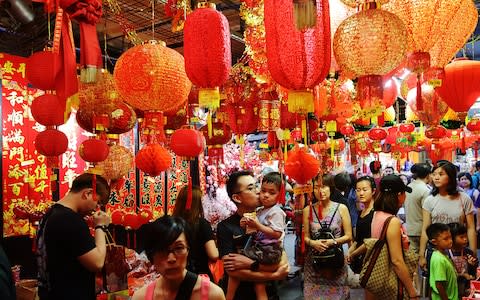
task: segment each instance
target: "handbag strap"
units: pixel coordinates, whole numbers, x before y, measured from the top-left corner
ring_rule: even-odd
[[[209,276],[206,274],[200,274],[201,280],[201,295],[200,299],[203,300],[208,300],[209,298],[210,280]]]
[[[175,299],[176,300],[189,300],[198,278],[198,275],[193,273],[189,271],[187,271],[187,273],[179,288],[177,295]]]
[[[328,225],[328,227],[329,229],[331,225],[338,209],[340,205],[340,203],[338,203],[332,216]],[[319,218],[318,215],[314,206],[312,206],[312,208],[317,219],[320,224],[321,222]]]
[[[391,220],[394,216],[390,216],[386,219],[382,229],[381,235],[379,239],[375,244],[372,252],[367,256],[366,256],[364,261],[368,261],[370,256],[371,256],[371,258],[368,265],[365,273],[361,280],[360,285],[363,287],[365,287],[370,277],[377,260],[380,254],[382,247],[385,245],[386,241],[386,234],[388,227],[389,224]]]

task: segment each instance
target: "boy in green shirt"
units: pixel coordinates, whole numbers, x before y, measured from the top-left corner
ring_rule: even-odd
[[[429,240],[434,246],[435,250],[432,255],[430,262],[429,279],[429,283],[432,290],[432,300],[457,300],[458,296],[457,275],[452,262],[445,253],[445,251],[451,248],[453,243],[451,234],[448,225],[439,223],[434,223],[429,226],[426,231]]]

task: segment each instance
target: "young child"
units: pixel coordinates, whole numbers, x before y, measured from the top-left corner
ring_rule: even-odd
[[[452,236],[453,244],[452,248],[449,252],[450,259],[453,261],[457,274],[457,281],[460,297],[467,296],[469,285],[470,287],[470,280],[475,279],[476,271],[478,264],[478,260],[472,250],[467,247],[468,244],[467,229],[464,225],[457,223],[448,224]]]
[[[282,244],[286,225],[285,220],[286,214],[277,203],[280,196],[282,181],[280,173],[276,172],[267,173],[263,178],[260,193],[260,200],[262,207],[258,208],[256,213],[256,217],[251,215],[244,217],[241,223],[246,225],[248,229],[253,229],[257,232],[251,237],[243,250],[243,254],[255,261],[257,265],[261,264],[270,265],[277,264],[280,262],[283,251]],[[232,277],[229,277],[226,299],[232,300],[239,285],[240,281]],[[255,283],[256,300],[266,300],[268,299],[264,283]]]
[[[440,223],[432,223],[426,230],[428,238],[434,247],[434,250],[430,260],[429,283],[432,290],[431,300],[444,300],[459,299],[458,294],[457,275],[453,263],[445,253],[447,251],[452,247],[452,236],[448,225]]]

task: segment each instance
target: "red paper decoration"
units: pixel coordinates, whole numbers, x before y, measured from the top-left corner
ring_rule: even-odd
[[[185,22],[184,31],[184,46],[185,66],[186,72],[191,82],[200,88],[199,95],[199,105],[203,107],[218,108],[220,99],[218,87],[224,84],[228,78],[231,65],[231,55],[229,23],[226,17],[215,9],[215,3],[200,2],[197,9],[188,15]]]
[[[418,97],[416,88],[409,91],[407,95],[407,102],[409,106],[416,115],[419,120],[428,125],[434,125],[438,124],[448,111],[448,107],[447,105],[433,88],[433,87],[427,84],[422,84],[421,96],[423,104],[423,110],[418,110],[417,101]]]
[[[326,131],[322,129],[318,128],[312,132],[311,135],[311,139],[316,142],[323,142],[327,141],[328,137],[328,135]],[[301,140],[301,135],[300,138]],[[301,134],[301,131],[300,132]]]
[[[55,81],[58,71],[55,61],[57,55],[51,51],[45,50],[47,51],[40,51],[33,54],[29,57],[26,63],[26,75],[30,83],[34,86],[40,89],[45,90],[55,90]]]
[[[442,126],[438,125],[436,126],[432,126],[427,128],[425,132],[425,136],[430,139],[438,140],[445,137],[446,136],[448,132],[446,128]]]
[[[80,157],[87,162],[96,163],[103,161],[108,158],[109,152],[109,148],[106,142],[101,139],[92,138],[87,140],[83,141],[78,150]]]
[[[305,184],[312,179],[319,173],[320,169],[320,164],[318,160],[312,155],[307,153],[307,148],[296,148],[288,153],[288,157],[285,163],[285,174],[292,178],[299,184]]]
[[[340,133],[345,136],[348,137],[354,134],[355,132],[355,128],[350,124],[346,124],[340,127]]]
[[[172,162],[172,157],[168,151],[164,148],[158,144],[148,144],[138,152],[135,158],[135,162],[138,169],[142,170],[142,171],[150,176],[158,176],[162,172],[167,170],[171,166]]]
[[[176,155],[190,159],[196,157],[202,153],[205,147],[205,141],[202,133],[201,132],[191,128],[185,127],[177,130],[172,134],[170,142],[170,148]]]
[[[120,134],[125,133],[129,131],[135,126],[136,120],[136,115],[132,108],[128,105],[122,102],[118,102],[116,107],[110,112],[108,118],[109,122],[108,126],[105,130],[110,134]],[[76,114],[76,119],[79,126],[83,129],[89,132],[94,132],[94,121],[95,115],[93,111],[84,109],[81,105]]]
[[[115,65],[114,76],[116,86],[118,91],[125,101],[134,107],[143,110],[154,110],[167,111],[179,106],[179,103],[185,103],[191,88],[191,84],[186,75],[184,67],[184,60],[181,54],[176,51],[152,41],[149,43],[135,46],[122,54]]]
[[[39,123],[45,126],[58,126],[63,124],[65,120],[64,115],[64,111],[61,107],[60,102],[57,96],[52,94],[45,94],[34,99],[31,106],[31,112],[34,119]]]
[[[268,68],[274,80],[282,86],[289,89],[289,112],[313,112],[313,94],[307,89],[312,89],[325,78],[329,70],[331,58],[331,47],[329,6],[327,0],[316,0],[316,13],[317,17],[315,27],[300,31],[296,29],[293,19],[293,3],[289,0],[266,0],[264,4],[266,44]]]
[[[368,135],[370,139],[376,141],[380,141],[386,138],[387,136],[387,132],[385,129],[381,128],[373,128],[369,130]]]
[[[68,144],[68,139],[64,133],[55,129],[46,129],[45,131],[38,133],[38,134],[35,140],[35,145],[37,152],[45,156],[50,157],[54,157],[58,156],[62,154],[67,150]]]
[[[466,126],[468,130],[476,134],[480,133],[480,119],[476,118],[472,118],[468,123],[467,126]]]
[[[478,80],[480,77],[480,62],[467,60],[458,60],[448,64],[445,68],[445,78],[440,87],[436,89],[439,94],[452,110],[458,113],[461,113],[460,119],[465,120],[466,113],[480,96],[480,87]]]
[[[114,144],[110,146],[108,155],[106,159],[98,163],[96,166],[99,170],[102,170],[102,177],[108,180],[117,180],[122,178],[127,175],[133,166],[133,154],[126,148],[120,145]]]
[[[222,145],[227,143],[231,140],[232,136],[232,132],[231,128],[227,124],[220,122],[218,120],[212,123],[212,134],[211,138],[208,134],[208,126],[203,126],[200,130],[203,134],[206,140],[206,145],[211,146],[217,146]]]
[[[415,131],[415,125],[412,123],[403,123],[399,125],[399,131],[403,133],[411,133]]]
[[[227,103],[224,108],[220,109],[225,111],[228,117],[227,116],[228,123],[232,130],[236,134],[248,134],[254,132],[257,128],[257,124],[260,124],[259,117],[259,113],[255,105],[247,103],[243,105],[241,104],[233,104]],[[280,112],[278,107],[276,112],[279,116]],[[280,120],[278,119],[278,123],[276,128],[280,128],[279,127]],[[257,130],[261,130],[259,125]],[[268,111],[267,116],[268,118]]]

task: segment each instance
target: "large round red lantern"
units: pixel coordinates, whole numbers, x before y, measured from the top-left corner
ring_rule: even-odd
[[[142,171],[150,176],[158,176],[162,172],[167,170],[171,166],[172,162],[172,157],[170,153],[163,147],[158,144],[148,144],[138,152],[135,158],[135,162],[138,169],[142,170]]]
[[[64,115],[64,111],[61,106],[60,102],[57,96],[53,94],[45,94],[34,99],[31,106],[31,112],[34,119],[40,124],[46,126],[58,126],[63,124],[65,120]]]
[[[220,100],[219,86],[222,86],[228,78],[231,65],[231,55],[229,23],[226,17],[215,9],[215,4],[207,2],[200,2],[197,9],[188,15],[185,22],[184,31],[184,46],[185,68],[188,76],[192,83],[199,87],[199,103],[200,107],[218,108]]]
[[[78,150],[80,157],[87,162],[96,163],[103,161],[108,157],[109,152],[109,148],[106,142],[101,139],[92,138],[87,140],[83,141]]]
[[[437,140],[444,138],[447,134],[448,132],[446,128],[442,126],[438,125],[434,126],[431,126],[427,128],[425,132],[425,136],[430,139]]]
[[[183,157],[192,158],[196,157],[202,153],[205,147],[205,141],[202,133],[194,129],[187,127],[176,130],[172,135],[170,141],[170,149],[177,155]]]
[[[349,137],[355,133],[355,129],[352,124],[347,123],[347,124],[341,126],[340,129],[340,133],[345,136],[348,137]]]
[[[313,112],[313,94],[311,90],[325,78],[329,70],[331,58],[331,46],[329,5],[327,0],[316,0],[316,25],[312,28],[300,31],[295,26],[293,19],[293,2],[289,0],[266,0],[264,4],[267,60],[269,70],[274,80],[282,86],[289,89],[288,98],[288,109],[292,112]]]
[[[54,90],[55,86],[56,78],[59,68],[56,68],[55,60],[56,54],[51,51],[40,51],[33,54],[29,57],[26,63],[26,67],[25,74],[29,81],[33,85],[37,88],[44,90]]]
[[[479,134],[480,132],[480,119],[478,118],[473,118],[468,122],[467,126],[466,126],[468,130],[476,134]]]
[[[412,123],[403,123],[399,125],[399,128],[398,128],[401,133],[412,133],[415,129],[415,125]]]
[[[294,179],[297,183],[301,184],[305,184],[312,179],[319,173],[320,169],[320,164],[318,160],[312,155],[308,153],[306,148],[296,148],[288,153],[288,157],[285,163],[285,174]]]
[[[98,169],[102,170],[102,177],[109,180],[117,180],[122,178],[127,175],[133,166],[133,154],[126,148],[120,145],[114,144],[110,146],[108,155],[106,159],[98,163],[96,166]]]
[[[183,57],[178,52],[153,41],[151,42],[131,48],[122,54],[115,65],[114,74],[115,85],[118,91],[124,100],[135,108],[142,110],[154,110],[167,111],[186,101],[192,84],[186,76]]]
[[[328,137],[328,135],[326,131],[322,129],[318,128],[312,132],[311,135],[311,139],[315,142],[323,142],[327,141]],[[301,137],[300,138],[301,140]]]
[[[371,128],[368,133],[368,137],[372,140],[376,141],[380,141],[386,138],[388,134],[386,130],[382,128]]]
[[[474,104],[476,100],[480,98],[480,86],[477,79],[480,78],[480,61],[458,60],[448,64],[445,68],[445,78],[440,87],[436,89],[439,94],[452,110],[461,114],[460,118],[463,121],[469,108]]]
[[[46,129],[45,131],[38,133],[35,139],[35,145],[37,152],[45,156],[50,157],[54,157],[58,156],[62,154],[67,150],[68,144],[68,139],[66,135],[62,132],[55,129]]]
[[[110,134],[120,134],[125,133],[129,131],[135,126],[136,120],[136,115],[133,109],[127,104],[122,102],[118,102],[116,107],[109,113],[108,118],[109,122],[108,126],[105,130]],[[94,132],[94,120],[96,116],[93,111],[85,109],[83,106],[80,106],[76,114],[76,119],[79,126],[83,129],[89,132]]]

